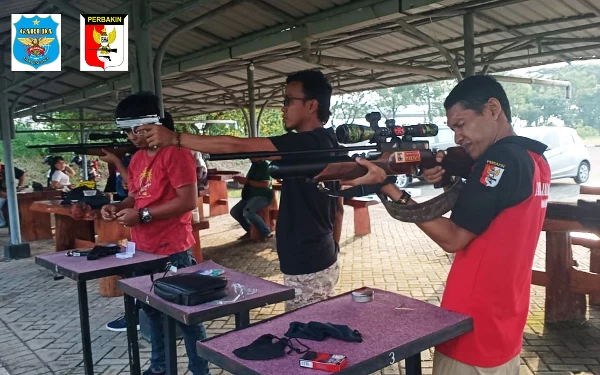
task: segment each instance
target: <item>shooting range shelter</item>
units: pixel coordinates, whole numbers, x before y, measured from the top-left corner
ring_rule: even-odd
[[[3,0],[0,12],[0,36],[3,58],[0,67],[0,106],[11,232],[9,249],[22,246],[19,227],[10,138],[14,136],[13,118],[32,117],[35,121],[53,122],[52,113],[69,110],[81,110],[96,115],[100,123],[110,122],[116,103],[130,93],[141,90],[156,92],[175,119],[227,109],[248,108],[249,136],[259,136],[260,111],[267,107],[279,108],[287,74],[304,69],[320,68],[333,83],[335,94],[377,89],[487,73],[506,81],[564,86],[568,98],[571,88],[569,82],[501,77],[501,72],[526,67],[596,58],[600,53],[600,0],[305,0],[175,0],[170,2],[145,0],[44,0]],[[62,72],[11,72],[11,17],[13,13],[62,14]],[[129,72],[80,72],[79,17],[83,14],[129,14]]]

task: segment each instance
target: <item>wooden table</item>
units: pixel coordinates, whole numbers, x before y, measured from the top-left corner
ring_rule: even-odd
[[[180,269],[176,274],[195,272],[211,269],[224,269],[223,276],[228,278],[228,288],[234,283],[238,283],[250,288],[256,289],[256,293],[241,298],[235,302],[219,304],[214,301],[194,306],[187,306],[171,303],[157,296],[151,288],[152,284],[150,276],[144,276],[119,280],[117,286],[125,294],[126,318],[131,323],[127,324],[129,346],[132,350],[130,365],[130,373],[136,375],[140,373],[140,367],[137,340],[137,332],[135,324],[137,311],[135,307],[134,299],[151,306],[163,313],[164,321],[167,374],[177,374],[177,358],[175,328],[175,321],[188,325],[196,325],[202,322],[234,314],[237,329],[249,326],[249,310],[288,300],[293,299],[295,294],[294,289],[224,267],[212,261],[207,261],[196,265]],[[164,274],[155,274],[153,278],[160,278]],[[229,298],[233,297],[230,293]]]
[[[52,199],[60,199],[62,193],[54,189],[48,189],[48,190],[28,192],[22,191],[17,193],[20,226],[21,236],[24,241],[32,241],[48,239],[52,239],[51,214],[41,214],[33,211],[29,208],[33,202],[38,201]],[[4,205],[7,225],[9,224],[7,205]],[[9,232],[10,234],[10,225]]]
[[[124,226],[115,221],[110,222],[102,219],[100,209],[94,209],[82,219],[74,218],[71,212],[72,205],[60,205],[61,200],[48,200],[46,201],[38,201],[31,204],[30,209],[37,212],[51,213],[55,214],[55,251],[67,250],[83,246],[89,246],[93,243],[113,243],[131,239],[130,228]],[[116,280],[120,277],[116,276],[112,276],[100,279],[99,283],[100,287],[100,295],[107,297],[116,297],[121,295],[116,288]]]
[[[93,360],[91,346],[87,289],[86,281],[117,275],[129,276],[146,272],[154,272],[165,267],[169,257],[137,251],[132,258],[118,259],[114,255],[90,261],[85,257],[67,257],[65,251],[41,255],[35,258],[36,264],[67,277],[77,282],[81,332],[84,366],[86,375],[93,375]]]
[[[572,244],[588,245],[593,248],[598,247],[598,241],[588,240],[580,238],[574,241],[570,232],[600,234],[600,228],[591,225],[587,226],[578,221],[561,219],[547,214],[542,230],[545,231],[546,241],[546,251],[545,270],[533,268],[532,275],[532,285],[545,286],[546,290],[544,322],[576,321],[582,321],[586,319],[587,303],[586,295],[600,294],[600,276],[597,272],[600,268],[600,254],[596,251],[590,251],[590,266],[591,272],[584,271],[574,267]],[[577,205],[569,203],[549,202],[548,208],[554,207],[572,208]],[[574,211],[573,218],[579,218],[578,211]]]
[[[71,249],[76,247],[76,240],[81,240],[93,242],[113,242],[125,239],[130,239],[130,229],[122,225],[115,221],[111,222],[103,220],[101,216],[100,209],[93,209],[84,219],[75,219],[71,213],[71,209],[72,205],[60,205],[61,200],[47,200],[45,201],[37,201],[31,204],[30,209],[31,211],[55,214],[55,250],[59,251]]]
[[[217,171],[210,169],[207,175],[209,192],[208,197],[208,202],[204,202],[209,204],[209,214],[211,217],[229,213],[227,181],[232,179],[236,176],[242,176],[242,173],[237,171]]]
[[[328,338],[322,341],[300,339],[310,350],[345,355],[350,363],[338,374],[370,374],[406,358],[406,375],[421,374],[421,365],[420,352],[471,331],[473,326],[472,318],[402,295],[373,288],[375,292],[373,301],[365,303],[353,302],[351,293],[346,293],[275,317],[252,325],[242,330],[237,330],[197,343],[198,354],[212,363],[229,372],[240,375],[249,374],[321,375],[325,372],[299,367],[299,360],[302,355],[293,352],[283,357],[266,361],[250,361],[239,358],[232,353],[234,349],[248,345],[264,334],[272,334],[280,338],[284,337],[292,322],[307,323],[311,321],[344,325],[357,330],[362,334],[363,341],[359,343]]]

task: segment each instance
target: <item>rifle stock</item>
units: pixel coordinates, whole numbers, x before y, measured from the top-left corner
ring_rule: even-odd
[[[377,157],[369,160],[374,164],[383,169],[387,175],[416,174],[418,168],[432,168],[440,164],[445,171],[448,178],[455,176],[465,178],[471,173],[473,161],[461,147],[454,147],[448,149],[442,163],[437,163],[435,153],[430,150],[417,150],[390,152],[386,152]],[[325,157],[321,159],[293,159],[273,161],[270,165],[269,172],[273,178],[280,179],[302,177],[306,178],[313,182],[322,182],[340,180],[350,180],[358,178],[366,174],[368,170],[348,156],[337,156],[335,157]]]

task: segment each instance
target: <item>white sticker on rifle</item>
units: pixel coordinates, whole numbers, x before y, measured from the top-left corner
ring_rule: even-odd
[[[403,151],[395,152],[395,162],[398,163],[404,163],[417,162],[421,161],[420,155],[420,151],[416,150],[414,151]]]

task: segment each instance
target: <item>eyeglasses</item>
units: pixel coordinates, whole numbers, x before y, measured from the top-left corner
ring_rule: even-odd
[[[303,101],[310,100],[312,99],[306,98],[302,98],[288,97],[284,97],[283,104],[283,106],[289,106],[293,100],[299,100]]]

